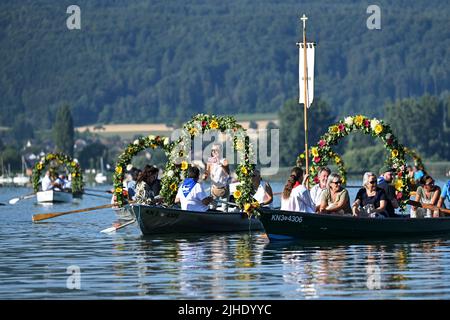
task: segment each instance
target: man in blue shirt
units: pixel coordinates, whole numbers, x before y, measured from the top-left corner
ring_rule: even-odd
[[[441,208],[445,208],[445,202],[446,198],[447,200],[450,204],[450,180],[443,186],[442,190],[437,206]]]

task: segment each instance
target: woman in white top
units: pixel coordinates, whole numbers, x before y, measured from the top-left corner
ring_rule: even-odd
[[[199,168],[190,166],[187,173],[188,178],[184,179],[178,190],[178,192],[175,199],[175,203],[181,203],[181,209],[185,210],[203,212],[208,210],[208,205],[213,201],[212,197],[207,194],[204,190],[202,185],[198,181],[200,174]]]
[[[261,179],[260,171],[255,169],[253,175],[252,179],[253,187],[255,191],[253,198],[262,206],[268,207],[272,207],[273,198],[273,194],[271,186],[266,182]]]
[[[315,211],[315,207],[314,203],[311,198],[309,190],[304,185],[307,180],[308,175],[303,176],[303,170],[298,167],[294,167],[291,172],[291,174],[284,188],[281,199],[281,210],[301,212],[314,213]]]

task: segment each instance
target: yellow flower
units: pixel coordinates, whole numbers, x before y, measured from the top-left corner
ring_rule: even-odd
[[[117,187],[115,190],[116,193],[122,193],[122,188],[121,187]]]
[[[396,158],[397,157],[399,153],[397,149],[395,149],[391,151],[391,153],[392,157]]]
[[[72,177],[76,177],[76,173],[72,173],[72,175],[71,173]]]
[[[300,158],[303,159],[305,158],[305,156],[303,152],[301,155],[300,153]]]
[[[336,134],[340,131],[339,130],[338,126],[334,125],[331,127],[330,128],[331,133]]]
[[[253,206],[249,203],[246,203],[244,206],[244,211],[248,213],[252,207]]]
[[[312,149],[311,147],[311,153],[314,157],[318,157],[319,155],[317,147],[313,147]]]
[[[335,163],[337,164],[341,163],[341,158],[337,156],[335,158]]]
[[[245,145],[244,146],[244,141],[240,140],[239,139],[236,143],[236,150],[243,150]]]
[[[396,180],[394,184],[395,188],[397,191],[401,191],[404,185],[402,180],[401,179],[397,179],[399,180]]]
[[[150,147],[153,149],[154,149],[158,146],[157,145],[153,143],[149,145],[151,146]]]
[[[218,122],[216,120],[212,120],[210,124],[210,128],[213,129],[217,129],[219,126]]]
[[[383,130],[383,126],[381,124],[377,124],[374,129],[374,131],[377,135],[381,133]]]
[[[72,167],[75,167],[76,166],[76,162],[74,161],[72,161],[71,164]]]
[[[170,189],[173,191],[176,191],[177,189],[177,185],[175,182],[170,185]]]
[[[240,198],[242,194],[241,191],[237,190],[235,191],[234,191],[233,195],[235,199],[236,199]]]
[[[41,163],[38,163],[37,168],[38,170],[42,170],[43,166]]]
[[[257,201],[253,201],[252,204],[251,204],[253,208],[259,208],[260,207],[260,203]]]
[[[189,132],[191,136],[196,136],[198,132],[198,129],[194,127],[193,126],[190,130],[189,128]]]
[[[188,163],[186,161],[182,161],[181,166],[181,170],[183,170],[183,171],[187,169],[188,167]]]
[[[118,174],[122,174],[123,168],[122,170],[122,166],[117,166],[115,170],[116,173]]]
[[[364,118],[362,115],[357,115],[356,117],[355,115],[354,122],[357,126],[362,126]]]
[[[241,169],[241,173],[245,175],[249,174],[248,173],[248,171],[246,167],[242,167]]]

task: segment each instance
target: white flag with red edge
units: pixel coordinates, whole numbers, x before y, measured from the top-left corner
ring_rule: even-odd
[[[311,106],[314,96],[314,67],[315,47],[315,43],[306,43],[307,51],[306,49],[307,77],[307,86],[306,101],[307,109]],[[299,50],[299,103],[305,103],[305,92],[304,83],[305,79],[304,74],[304,46],[303,42],[298,44]]]

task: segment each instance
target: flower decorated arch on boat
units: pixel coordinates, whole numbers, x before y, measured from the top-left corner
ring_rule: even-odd
[[[190,165],[191,143],[196,137],[209,131],[217,130],[223,133],[230,134],[233,143],[233,147],[238,153],[239,163],[236,168],[237,178],[240,183],[233,195],[239,207],[250,215],[258,205],[253,199],[252,175],[253,175],[254,166],[251,162],[253,155],[250,141],[245,129],[231,116],[220,116],[204,114],[199,114],[183,125],[180,136],[177,140],[169,155],[162,180],[162,185],[161,194],[165,200],[166,204],[173,204],[179,185],[184,178],[186,172]]]
[[[332,161],[337,166],[337,170],[342,179],[343,185],[345,185],[347,181],[346,177],[347,173],[344,162],[341,156],[332,150],[330,150],[327,155],[327,162]],[[313,175],[312,181],[313,185],[319,183],[318,173],[319,168],[313,165],[310,169],[310,175]],[[297,158],[297,166],[302,167],[305,165],[305,154],[303,151]],[[310,149],[310,155],[317,154],[317,150],[313,149]]]
[[[401,210],[405,209],[410,193],[406,169],[405,152],[404,148],[393,134],[389,125],[383,121],[375,118],[371,119],[362,115],[349,116],[328,128],[328,132],[321,136],[317,145],[311,148],[311,153],[313,161],[310,170],[310,183],[313,184],[316,177],[318,168],[327,165],[330,159],[330,152],[333,152],[331,147],[336,144],[344,137],[353,132],[361,132],[372,136],[372,137],[381,139],[385,148],[390,152],[386,163],[390,163],[396,170],[396,174],[393,183],[398,194],[396,194]]]
[[[123,186],[123,182],[125,174],[127,168],[131,163],[132,159],[140,152],[148,148],[153,149],[160,148],[164,150],[166,156],[168,156],[174,144],[170,142],[168,137],[164,137],[152,135],[141,137],[129,144],[118,158],[113,176],[114,193],[118,206],[123,206],[125,197]]]
[[[78,193],[83,191],[83,179],[82,175],[81,168],[78,162],[74,160],[69,156],[65,154],[61,153],[49,153],[42,157],[35,165],[33,169],[32,175],[32,179],[34,192],[39,192],[40,180],[43,171],[47,166],[54,167],[65,165],[71,176],[71,184],[73,193]]]
[[[423,168],[424,171],[425,169],[425,167],[423,163],[421,158],[415,150],[405,147],[404,146],[404,151],[406,155],[410,156],[413,160],[415,166]]]

